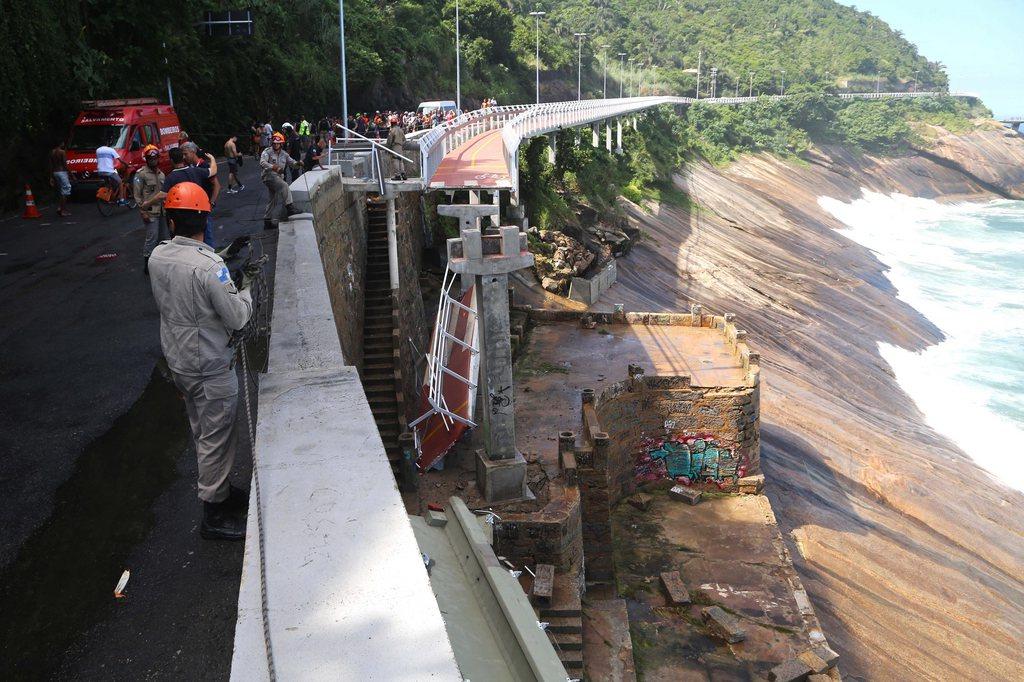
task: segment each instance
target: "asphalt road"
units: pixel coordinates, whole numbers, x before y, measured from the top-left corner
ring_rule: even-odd
[[[44,207],[42,220],[0,219],[0,494],[0,674],[5,679],[224,679],[229,669],[243,546],[202,541],[197,532],[201,511],[195,492],[196,461],[189,440],[183,404],[161,365],[158,318],[141,255],[144,232],[137,212],[125,209],[108,218],[101,217],[92,202],[70,204],[71,218],[57,219],[53,207]],[[216,238],[223,243],[244,233],[259,237],[264,251],[274,258],[277,234],[261,230],[266,193],[251,159],[242,169],[243,193],[222,196],[215,210]],[[247,487],[251,461],[246,437],[235,470],[236,483]],[[125,599],[113,599],[113,587],[126,567],[132,571]],[[96,261],[97,255],[115,253],[115,260]]]

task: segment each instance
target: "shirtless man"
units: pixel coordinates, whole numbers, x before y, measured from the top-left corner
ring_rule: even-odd
[[[50,170],[52,175],[50,184],[58,190],[58,215],[62,217],[71,215],[66,209],[67,198],[71,193],[71,186],[66,161],[65,143],[62,141],[51,150],[49,160]]]
[[[244,189],[244,185],[240,183],[237,176],[238,166],[238,159],[240,155],[237,148],[237,135],[232,135],[226,142],[224,146],[224,152],[228,165],[229,171],[227,193],[234,194]]]

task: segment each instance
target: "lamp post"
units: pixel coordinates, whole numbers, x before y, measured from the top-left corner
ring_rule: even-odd
[[[578,101],[581,101],[582,63],[582,44],[583,40],[589,33],[577,32],[573,34],[578,39]]]
[[[603,73],[603,99],[607,99],[607,51],[610,46],[606,44],[601,46],[602,51]]]
[[[749,77],[749,92],[748,97],[752,97],[753,84],[754,72],[750,72]]]
[[[696,78],[695,99],[700,100],[700,82],[701,70],[702,50],[698,50],[698,62]]]
[[[717,67],[712,67],[711,72],[711,88],[710,95],[712,99],[716,98],[717,94],[717,74],[718,70]]]
[[[342,100],[342,112],[345,129],[343,138],[348,139],[349,135],[348,128],[349,123],[348,118],[347,85],[345,36],[344,15],[344,0],[339,0],[339,22],[340,44],[340,62],[341,78]]]
[[[625,72],[625,58],[628,54],[624,52],[620,52],[618,55],[620,60],[619,96],[620,100],[623,96],[623,75]]]
[[[536,27],[535,69],[536,77],[536,103],[540,104],[539,81],[539,22],[541,17],[546,15],[546,12],[542,11],[532,11],[528,15],[535,17]]]
[[[456,36],[456,85],[457,89],[456,98],[457,109],[460,114],[462,110],[461,103],[461,67],[460,34],[460,11],[459,0],[456,0],[456,14],[455,18]]]

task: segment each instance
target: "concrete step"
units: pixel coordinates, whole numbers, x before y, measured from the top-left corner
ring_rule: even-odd
[[[568,634],[582,634],[582,622],[580,618],[576,617],[569,617],[567,618],[559,617],[543,619],[550,624],[547,629],[550,633]]]
[[[385,385],[373,385],[364,387],[364,392],[369,400],[371,396],[389,396],[394,394],[393,388]]]
[[[583,637],[581,633],[552,633],[550,636],[556,644],[556,651],[581,651],[583,647]]]
[[[384,384],[394,387],[394,377],[392,373],[387,375],[383,375],[375,376],[376,375],[364,376],[362,379],[362,383],[364,387],[371,385],[379,385]]]
[[[364,363],[363,368],[364,374],[368,375],[393,376],[395,367],[393,361],[384,362]]]
[[[580,650],[571,650],[567,651],[562,651],[559,657],[567,671],[581,671],[583,668],[583,652]]]

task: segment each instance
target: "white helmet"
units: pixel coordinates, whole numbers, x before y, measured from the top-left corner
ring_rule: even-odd
[[[282,128],[293,128],[292,124],[289,122],[285,122],[282,124]]]

